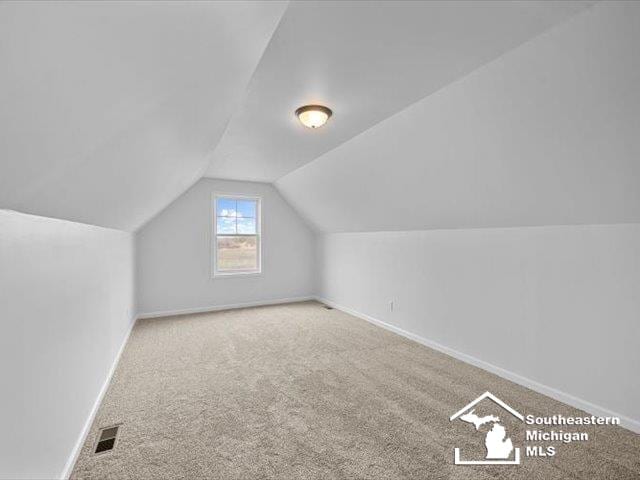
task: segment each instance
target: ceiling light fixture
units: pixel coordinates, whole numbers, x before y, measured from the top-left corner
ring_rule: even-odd
[[[319,105],[307,105],[299,108],[294,112],[304,126],[310,128],[317,128],[323,126],[332,115],[332,111],[327,107]]]

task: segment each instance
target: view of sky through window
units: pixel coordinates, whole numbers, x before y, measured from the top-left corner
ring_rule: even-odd
[[[244,200],[228,198],[219,198],[217,202],[217,235],[256,235],[256,200]]]

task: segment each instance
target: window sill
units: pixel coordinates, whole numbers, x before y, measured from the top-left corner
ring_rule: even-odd
[[[239,272],[219,273],[215,273],[211,276],[212,280],[221,279],[237,278],[254,277],[262,276],[262,271],[257,271],[255,272]]]

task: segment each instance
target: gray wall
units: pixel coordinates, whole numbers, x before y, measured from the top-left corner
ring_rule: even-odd
[[[521,376],[548,393],[563,392],[562,400],[595,410],[598,406],[626,416],[640,431],[640,401],[636,370],[639,365],[640,276],[638,272],[640,205],[640,55],[640,4],[636,2],[600,2],[360,134],[275,182],[279,190],[326,237],[320,242],[321,294],[338,304],[383,321],[432,342]],[[395,312],[388,311],[388,301],[397,300]]]
[[[535,227],[521,228],[330,234],[319,240],[321,274],[320,295],[338,305],[369,316],[444,347],[465,354],[489,365],[507,371],[499,373],[576,406],[601,413],[606,409],[626,417],[625,425],[640,430],[640,386],[637,381],[637,371],[640,366],[640,322],[640,224],[623,225]],[[393,312],[389,307],[390,300],[394,302]]]
[[[272,186],[268,184],[202,179],[137,233],[138,312],[142,314],[177,311],[311,296],[315,290],[315,253],[314,234]],[[212,279],[211,274],[211,254],[210,245],[212,222],[211,198],[214,192],[227,194],[254,195],[262,197],[262,274]]]
[[[0,316],[2,331],[0,335],[0,368],[2,383],[0,399],[0,422],[6,434],[0,435],[0,478],[59,478],[73,454],[88,419],[131,325],[134,309],[134,243],[132,234],[93,226],[0,210]]]

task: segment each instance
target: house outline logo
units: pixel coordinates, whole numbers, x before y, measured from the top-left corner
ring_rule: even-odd
[[[450,417],[450,421],[457,419],[470,410],[472,412],[466,414],[468,417],[471,413],[475,419],[467,419],[463,420],[475,425],[477,430],[486,421],[494,421],[494,427],[499,424],[501,431],[497,434],[502,434],[505,439],[511,444],[510,438],[506,438],[506,433],[503,426],[498,423],[500,418],[490,415],[485,417],[479,418],[473,414],[473,407],[483,400],[487,398],[520,420],[524,422],[524,416],[494,395],[487,391],[466,405],[461,409]],[[513,460],[507,460],[511,453],[510,450],[505,457],[495,459],[493,458],[482,460],[461,460],[460,455],[460,450],[457,446],[454,450],[454,464],[459,465],[516,465],[520,464],[520,448],[516,447]]]

